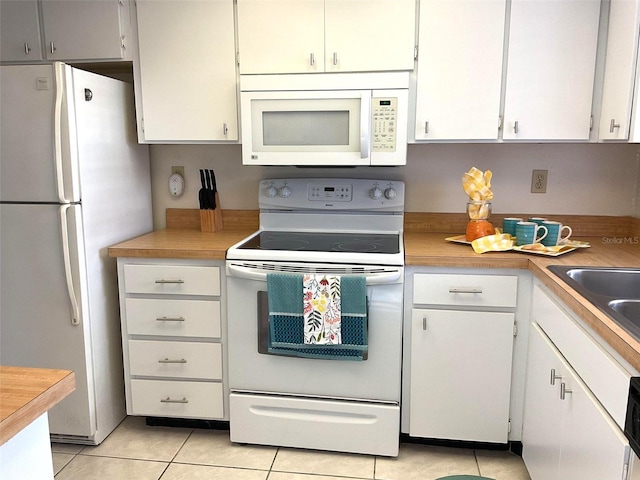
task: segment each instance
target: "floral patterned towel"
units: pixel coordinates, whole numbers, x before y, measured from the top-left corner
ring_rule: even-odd
[[[303,278],[303,305],[304,327],[304,344],[337,345],[342,344],[341,323],[341,276],[329,276],[305,274]]]

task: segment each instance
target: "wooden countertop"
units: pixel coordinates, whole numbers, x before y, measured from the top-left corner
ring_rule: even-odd
[[[406,266],[434,266],[460,268],[507,268],[528,269],[564,302],[636,369],[640,371],[640,343],[627,333],[574,290],[546,269],[546,265],[559,264],[581,266],[640,267],[640,244],[634,242],[640,237],[639,229],[640,219],[622,217],[547,216],[573,226],[574,232],[573,239],[591,242],[591,248],[577,250],[557,257],[551,257],[513,252],[491,252],[476,254],[470,246],[448,242],[444,239],[455,234],[445,232],[463,232],[468,218],[462,214],[406,213],[405,218],[404,245]],[[228,248],[258,229],[257,213],[248,211],[223,211],[225,229],[215,233],[204,233],[199,231],[197,211],[167,210],[167,228],[119,244],[109,248],[109,256],[114,257],[224,259]],[[425,233],[430,230],[439,233]]]
[[[75,375],[73,371],[22,367],[0,366],[0,445],[2,445],[44,413],[63,399],[75,389]]]

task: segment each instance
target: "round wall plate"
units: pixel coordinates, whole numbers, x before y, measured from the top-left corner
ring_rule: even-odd
[[[169,181],[169,191],[172,196],[177,197],[181,196],[184,192],[184,179],[179,173],[175,173],[170,176]]]

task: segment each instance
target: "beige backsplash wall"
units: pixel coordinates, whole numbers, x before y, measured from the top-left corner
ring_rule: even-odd
[[[473,166],[493,170],[493,211],[498,213],[511,212],[550,214],[632,215],[640,217],[640,149],[636,144],[422,144],[409,146],[407,166],[400,167],[302,169],[293,167],[258,167],[241,165],[241,145],[152,145],[151,152],[154,229],[165,227],[165,208],[198,208],[199,168],[215,169],[222,209],[257,209],[257,184],[261,178],[294,177],[352,177],[403,180],[406,185],[406,212],[464,212],[466,197],[461,187],[461,174]],[[186,187],[184,195],[178,198],[171,197],[168,191],[168,180],[173,165],[185,166]],[[547,169],[548,173],[547,194],[529,194],[532,169]]]

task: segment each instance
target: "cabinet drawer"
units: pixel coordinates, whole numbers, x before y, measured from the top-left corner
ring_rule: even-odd
[[[124,266],[125,293],[138,293],[182,295],[209,295],[216,296],[220,295],[220,276],[219,267],[184,266],[162,265],[129,265]]]
[[[168,417],[210,419],[223,418],[224,414],[222,384],[205,382],[167,381],[131,379],[131,394],[132,402],[130,414]]]
[[[220,302],[216,300],[189,300],[126,298],[126,311],[127,332],[131,335],[187,336],[219,338],[221,334],[220,307]]]
[[[504,307],[515,308],[517,299],[517,276],[483,275],[449,274],[414,274],[413,304],[420,304],[471,306]]]
[[[130,375],[137,376],[173,377],[185,378],[210,379],[214,380],[222,378],[222,365],[221,344],[188,342],[155,341],[139,340],[128,340]]]

